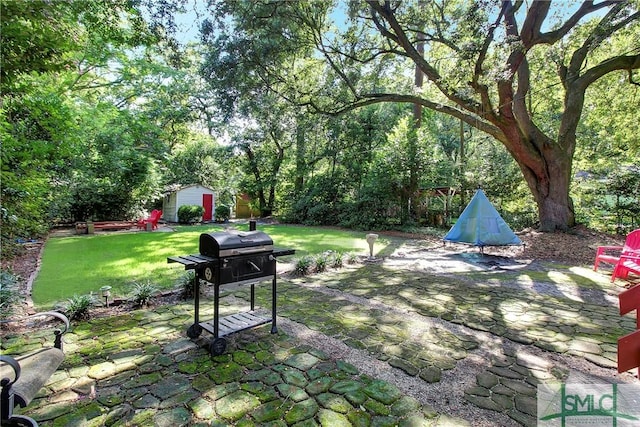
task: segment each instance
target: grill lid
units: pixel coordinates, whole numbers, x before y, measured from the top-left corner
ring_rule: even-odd
[[[212,257],[224,257],[251,254],[251,253],[268,252],[273,251],[273,241],[267,234],[261,231],[251,231],[245,232],[229,231],[224,232],[204,233],[200,235],[199,246],[200,254]]]

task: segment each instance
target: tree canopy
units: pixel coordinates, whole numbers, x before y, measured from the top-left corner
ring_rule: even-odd
[[[621,230],[637,224],[640,217],[640,143],[635,131],[640,98],[639,2],[635,1],[533,2],[509,1],[417,0],[411,1],[215,0],[197,5],[201,38],[182,45],[175,38],[177,14],[188,12],[188,5],[178,0],[71,0],[62,2],[0,0],[2,43],[0,134],[1,140],[1,221],[3,254],[18,240],[42,234],[53,224],[94,219],[133,219],[158,206],[168,185],[201,184],[217,190],[230,205],[234,194],[247,193],[263,215],[278,214],[284,221],[375,229],[424,223],[445,225],[462,210],[473,188],[482,187],[516,228],[535,225],[544,230],[565,229],[578,222]],[[449,189],[444,199],[433,189]]]
[[[506,1],[473,2],[452,0],[430,1],[385,1],[349,2],[344,22],[330,22],[331,4],[327,2],[301,1],[289,2],[269,1],[242,2],[219,0],[209,9],[233,18],[216,21],[222,26],[205,25],[205,30],[217,37],[208,40],[209,49],[232,62],[226,64],[230,71],[241,65],[252,72],[244,76],[279,93],[283,98],[314,111],[335,115],[357,108],[383,102],[416,104],[454,117],[500,141],[515,160],[537,204],[541,228],[545,230],[564,229],[575,224],[575,212],[569,195],[578,125],[583,114],[587,89],[609,73],[624,73],[633,85],[638,78],[634,71],[640,68],[640,49],[636,43],[640,13],[636,1],[564,2],[535,1],[531,3]],[[322,63],[324,76],[311,84],[299,77],[317,71],[318,62]],[[425,85],[418,89],[412,84],[413,66],[427,78]]]

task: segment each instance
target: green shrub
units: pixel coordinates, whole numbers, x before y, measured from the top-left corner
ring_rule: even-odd
[[[18,277],[8,271],[2,270],[0,273],[0,319],[5,320],[9,318],[14,314],[16,305],[18,305],[22,300],[18,287]]]
[[[95,296],[86,294],[84,295],[75,295],[67,300],[61,307],[61,311],[71,320],[78,320],[87,319],[89,316],[89,310],[95,305],[96,301]]]
[[[315,258],[315,264],[314,271],[318,273],[320,273],[326,271],[328,263],[328,255],[325,253],[321,253],[323,254],[318,254]]]
[[[178,210],[178,222],[185,224],[190,224],[200,222],[202,217],[204,213],[204,207],[197,205],[182,205]]]
[[[220,205],[215,208],[215,221],[220,222],[224,222],[228,221],[230,217],[231,211],[229,207],[225,205]]]
[[[139,307],[143,307],[147,305],[150,301],[158,292],[158,288],[148,280],[144,282],[134,282],[133,286],[132,295],[130,299],[134,306]]]
[[[340,252],[331,252],[329,258],[329,262],[332,268],[342,268],[343,266],[343,254]]]
[[[181,298],[187,300],[195,297],[195,288],[194,284],[195,272],[189,271],[184,274],[177,279],[177,286],[180,293]]]
[[[303,257],[296,259],[294,265],[294,274],[299,276],[303,276],[308,275],[310,271],[313,264],[313,259],[309,256],[303,256]]]
[[[350,264],[356,264],[358,261],[358,257],[355,253],[351,252],[350,252],[346,255],[347,259],[347,263]]]

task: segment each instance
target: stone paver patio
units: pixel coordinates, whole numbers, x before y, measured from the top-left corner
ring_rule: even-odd
[[[226,354],[212,358],[203,347],[209,336],[205,333],[197,342],[187,339],[185,331],[192,321],[193,309],[191,301],[77,323],[65,337],[66,360],[34,402],[22,412],[38,420],[42,426],[148,426],[211,425],[350,426],[536,425],[536,385],[548,381],[638,382],[629,374],[616,374],[616,339],[634,329],[635,317],[619,315],[614,296],[622,289],[611,286],[606,275],[563,266],[519,265],[498,259],[497,264],[468,261],[410,241],[389,249],[384,262],[353,266],[309,277],[279,280],[278,297],[279,334],[271,335],[267,326],[230,336]],[[2,343],[3,353],[22,353],[41,345],[42,334],[6,338]],[[229,314],[246,308],[247,288],[225,288],[222,304]],[[258,301],[269,301],[269,286],[257,287]]]

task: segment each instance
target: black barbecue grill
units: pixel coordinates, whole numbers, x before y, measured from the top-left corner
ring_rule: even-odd
[[[187,335],[193,339],[199,337],[204,329],[214,337],[209,346],[210,352],[215,355],[223,354],[227,345],[224,336],[271,322],[271,333],[277,333],[276,320],[276,257],[294,254],[296,250],[274,248],[272,239],[264,232],[252,230],[248,232],[230,231],[200,234],[199,254],[168,257],[168,263],[179,263],[184,265],[186,270],[195,270],[194,286],[195,296],[194,322],[187,330]],[[219,318],[219,297],[221,285],[250,285],[250,311]],[[214,316],[212,322],[199,322],[199,297],[201,279],[214,285]],[[255,284],[270,279],[272,282],[272,303],[271,318],[264,317],[255,312]]]

